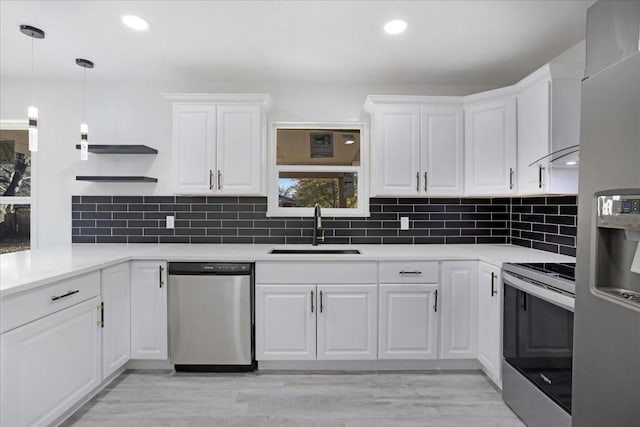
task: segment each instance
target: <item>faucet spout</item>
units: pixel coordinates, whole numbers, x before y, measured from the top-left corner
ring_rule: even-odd
[[[319,242],[324,242],[324,231],[322,230],[322,226],[321,207],[317,202],[314,207],[314,215],[313,236],[312,245],[317,246]],[[323,233],[320,235],[321,231]]]

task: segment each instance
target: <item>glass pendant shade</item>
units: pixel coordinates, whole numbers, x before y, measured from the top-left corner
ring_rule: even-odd
[[[33,152],[38,151],[38,129],[37,125],[38,113],[38,109],[31,105],[28,109],[28,128],[29,146],[29,150]]]
[[[80,126],[81,139],[80,144],[81,149],[80,153],[81,157],[81,160],[88,160],[88,126],[86,123],[82,123]]]

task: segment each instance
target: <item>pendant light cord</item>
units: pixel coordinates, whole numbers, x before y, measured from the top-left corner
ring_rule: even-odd
[[[83,67],[83,122],[87,123],[86,122],[86,67]]]
[[[31,104],[34,105],[35,97],[35,64],[34,43],[34,39],[35,38],[31,37],[31,75],[32,73],[31,80],[31,97],[32,99]]]

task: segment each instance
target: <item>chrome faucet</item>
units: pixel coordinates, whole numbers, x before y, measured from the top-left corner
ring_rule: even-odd
[[[321,207],[317,202],[314,207],[314,217],[313,236],[312,245],[317,246],[319,242],[324,242],[324,229],[323,231],[322,226]],[[319,236],[320,231],[321,235]]]

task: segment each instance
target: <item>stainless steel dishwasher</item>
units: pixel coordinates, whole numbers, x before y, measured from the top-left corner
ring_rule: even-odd
[[[168,302],[169,308],[169,331],[170,361],[174,364],[176,371],[247,371],[254,370],[256,366],[254,344],[254,293],[253,264],[245,263],[206,263],[174,262],[169,264]]]

